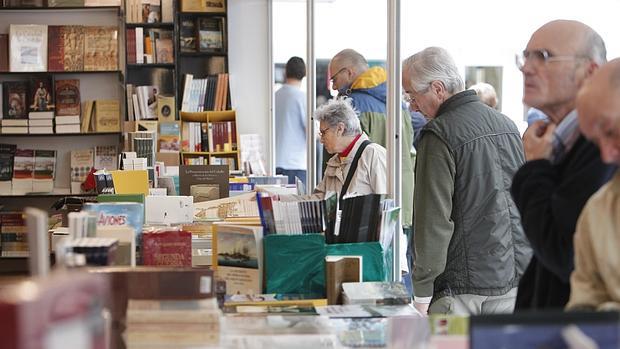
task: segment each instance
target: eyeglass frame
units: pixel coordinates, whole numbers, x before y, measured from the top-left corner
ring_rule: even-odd
[[[405,91],[404,98],[403,96],[404,101],[410,104],[412,104],[414,101],[415,103],[416,98],[411,96],[411,93],[413,92],[409,92]],[[430,89],[433,82],[434,81],[430,81],[428,84],[428,86],[422,91],[416,91],[414,92],[421,95],[427,93]]]
[[[546,49],[540,49],[538,50],[522,50],[524,52],[515,54],[515,63],[518,69],[522,70],[527,61],[531,59],[537,66],[544,65],[555,62],[575,60],[588,59],[589,57],[582,55],[555,55],[551,53]],[[536,53],[537,55],[531,57],[535,58],[527,58]]]
[[[325,136],[326,132],[332,128],[332,126],[328,126],[327,128],[323,129],[319,129],[319,137],[322,138]]]
[[[330,77],[329,81],[333,84],[336,77],[338,75],[343,71],[347,69],[347,67],[343,67]]]

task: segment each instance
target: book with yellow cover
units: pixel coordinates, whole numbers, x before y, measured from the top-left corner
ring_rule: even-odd
[[[149,195],[149,191],[148,172],[145,170],[126,171],[121,170],[117,171],[111,171],[114,184],[115,194],[140,194]]]
[[[120,132],[120,109],[118,100],[97,100],[95,103],[95,113],[96,123],[95,132]]]

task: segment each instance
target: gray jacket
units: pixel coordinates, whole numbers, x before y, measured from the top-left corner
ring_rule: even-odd
[[[414,287],[416,297],[431,297],[435,300],[447,295],[470,294],[490,296],[502,295],[518,285],[518,281],[531,257],[531,250],[523,233],[518,212],[509,192],[514,173],[524,162],[523,146],[516,126],[507,117],[483,104],[473,91],[464,91],[453,96],[442,104],[435,118],[423,128],[417,158],[414,203],[415,248]]]

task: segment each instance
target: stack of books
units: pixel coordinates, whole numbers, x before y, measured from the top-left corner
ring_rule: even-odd
[[[26,223],[21,212],[8,212],[6,213],[0,213],[0,237],[2,250],[1,255],[3,257],[29,257],[29,249],[27,239],[27,228]]]
[[[67,250],[75,254],[81,254],[85,256],[86,264],[93,266],[106,266],[114,264],[116,257],[116,250],[118,246],[119,240],[115,238],[113,238],[83,237],[85,238],[79,238],[68,241],[66,246]]]
[[[145,300],[129,299],[127,307],[126,330],[124,335],[127,348],[178,347],[218,346],[220,341],[220,320],[221,314],[215,298],[197,300]]]

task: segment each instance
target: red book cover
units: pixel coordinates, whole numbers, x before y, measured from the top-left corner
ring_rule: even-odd
[[[50,348],[53,343],[70,343],[76,347],[99,349],[106,349],[105,322],[100,320],[102,302],[110,296],[108,280],[101,275],[91,274],[80,272],[51,273],[47,278],[35,278],[3,287],[0,293],[0,334],[2,338],[0,342],[0,349],[37,349]]]
[[[142,234],[142,259],[144,265],[153,266],[180,266],[192,267],[192,262],[191,233],[186,231],[169,231],[145,233]]]
[[[9,51],[8,38],[8,34],[0,34],[0,71],[9,71],[9,57],[8,53]]]
[[[56,80],[55,88],[56,98],[56,115],[59,116],[80,115],[81,110],[80,81],[77,79],[67,79],[63,80]]]
[[[136,64],[136,37],[135,28],[130,28],[132,29],[127,29],[127,39],[126,37],[127,45],[127,63],[130,64]]]
[[[232,124],[231,128],[232,136],[232,144],[231,146],[233,151],[236,151],[237,149],[237,136],[236,125],[236,121],[233,121]]]
[[[64,43],[63,26],[50,25],[48,28],[48,71],[64,71]]]

